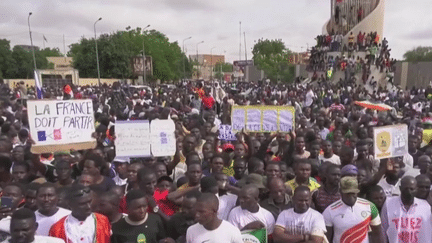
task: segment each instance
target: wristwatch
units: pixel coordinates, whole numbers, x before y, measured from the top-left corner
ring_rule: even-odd
[[[159,209],[158,205],[157,207],[156,205],[153,209],[154,214],[155,213],[158,213]]]

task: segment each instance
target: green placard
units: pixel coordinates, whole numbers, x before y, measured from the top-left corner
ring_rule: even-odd
[[[242,231],[242,237],[243,243],[267,243],[267,233],[265,228],[263,229],[262,229]]]

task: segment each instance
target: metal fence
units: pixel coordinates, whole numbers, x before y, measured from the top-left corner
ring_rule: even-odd
[[[72,79],[58,79],[46,78],[42,78],[42,84],[43,86],[52,87],[62,87],[67,84],[72,84]]]
[[[343,0],[339,2],[336,0],[331,0],[331,19],[330,23],[327,28],[329,34],[336,24],[335,17],[336,7],[339,7],[340,10],[339,15],[339,25],[341,24],[341,20],[344,15],[348,23],[348,30],[352,29],[356,25],[358,24],[358,12],[361,6],[362,10],[363,8],[363,13],[360,20],[362,20],[367,16],[375,9],[379,2],[379,0]]]

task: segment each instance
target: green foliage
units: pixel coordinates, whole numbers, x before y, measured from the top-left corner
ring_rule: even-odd
[[[10,49],[10,41],[9,41],[5,39],[0,39],[0,78],[4,78],[8,76],[8,72],[10,72],[10,70],[9,70],[13,64],[14,61],[12,57],[12,52]]]
[[[10,45],[10,41],[4,39],[0,39],[0,77],[5,78],[11,79],[22,78],[32,78],[34,71],[33,57],[31,51],[27,51],[20,47],[16,45],[11,51]],[[38,69],[44,69],[49,68],[53,64],[49,64],[46,57],[51,56],[62,56],[58,49],[45,48],[44,50],[35,50],[35,56]]]
[[[292,82],[294,75],[292,64],[290,64],[291,51],[285,47],[285,44],[280,40],[267,40],[260,39],[254,46],[252,51],[254,63],[259,69],[264,71],[266,75],[270,80],[275,81]]]
[[[144,47],[145,54],[152,57],[153,67],[153,76],[148,75],[148,80],[153,80],[160,79],[161,81],[176,80],[183,77],[183,60],[185,68],[185,74],[190,77],[192,68],[188,60],[181,50],[177,42],[169,42],[169,39],[163,34],[155,30],[147,31],[143,33],[140,28],[124,31],[118,31],[115,33],[102,35],[97,39],[98,43],[99,62],[100,62],[101,77],[106,78],[134,78],[131,62],[133,56],[142,56]],[[80,76],[87,77],[97,77],[97,69],[95,43],[93,39],[87,39],[83,38],[77,43],[71,45],[69,55],[74,58],[73,66],[79,70]]]
[[[214,68],[216,72],[220,72],[220,71],[222,67],[222,72],[233,72],[233,65],[229,63],[217,63]]]
[[[223,80],[224,74],[219,71],[218,71],[214,74],[215,78],[215,79],[219,80]]]
[[[406,62],[428,62],[432,61],[432,47],[429,46],[427,47],[420,46],[406,52],[403,56]]]

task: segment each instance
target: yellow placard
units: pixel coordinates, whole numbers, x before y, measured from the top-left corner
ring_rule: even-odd
[[[250,132],[274,132],[279,131],[284,132],[288,132],[295,129],[295,108],[291,106],[233,106],[231,114],[231,122],[233,131],[239,131],[243,129]]]

